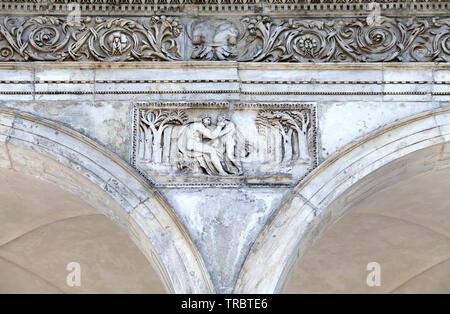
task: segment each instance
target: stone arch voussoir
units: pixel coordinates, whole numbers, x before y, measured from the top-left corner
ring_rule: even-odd
[[[115,155],[81,134],[54,122],[10,109],[2,108],[0,112],[0,167],[7,168],[26,173],[57,184],[65,189],[81,198],[110,218],[123,229],[154,266],[167,290],[173,293],[212,293],[214,290],[200,254],[184,226],[173,210],[157,191],[153,189],[138,173],[125,162]]]
[[[394,123],[372,133],[350,144],[323,163],[298,185],[276,213],[254,243],[241,271],[235,290],[236,293],[277,293],[281,292],[293,269],[304,253],[328,226],[344,215],[347,209],[382,185],[422,172],[450,166],[450,107],[425,112]],[[352,189],[359,191],[350,195]]]

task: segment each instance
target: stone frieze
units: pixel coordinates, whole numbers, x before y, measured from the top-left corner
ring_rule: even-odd
[[[138,60],[157,61],[181,60],[178,44],[174,41],[181,33],[182,27],[176,18],[155,16],[145,20],[140,21],[122,18],[84,18],[76,23],[69,19],[47,16],[40,17],[3,17],[0,27],[0,61],[7,61],[11,60],[18,61],[77,61],[82,60],[105,61],[134,61]]]
[[[413,18],[407,19],[380,17],[365,18],[301,19],[283,19],[264,16],[222,19],[218,18],[183,18],[160,16],[136,18],[100,17],[85,17],[75,20],[70,18],[53,16],[31,17],[12,16],[0,18],[0,61],[186,61],[190,60],[254,62],[411,62],[448,62],[450,51],[450,18]]]

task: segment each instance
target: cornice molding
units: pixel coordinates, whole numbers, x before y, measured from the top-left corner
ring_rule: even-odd
[[[66,15],[76,10],[86,15],[131,16],[147,16],[155,14],[166,14],[182,16],[216,16],[221,15],[225,16],[236,15],[241,16],[243,12],[247,15],[261,15],[303,17],[325,17],[334,16],[345,17],[366,16],[375,10],[380,10],[384,16],[396,17],[415,16],[446,16],[450,8],[450,4],[446,1],[434,0],[426,0],[422,1],[410,0],[399,1],[391,0],[376,0],[374,6],[373,1],[365,0],[238,0],[18,0],[2,0],[0,4],[0,12],[9,13],[15,15],[36,15],[36,11],[40,14],[61,15]]]

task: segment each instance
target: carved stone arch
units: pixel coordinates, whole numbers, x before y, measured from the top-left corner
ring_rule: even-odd
[[[278,293],[282,291],[294,268],[301,258],[327,228],[345,214],[347,210],[360,200],[383,188],[400,181],[425,172],[442,169],[450,166],[450,108],[442,108],[416,115],[394,123],[374,132],[347,146],[324,162],[297,186],[256,239],[245,261],[235,288],[235,293]]]
[[[214,289],[199,252],[179,218],[158,192],[153,189],[142,177],[125,162],[115,155],[81,134],[51,121],[10,109],[0,108],[0,168],[7,168],[51,182],[79,197],[111,219],[122,228],[151,263],[157,272],[167,291],[174,293],[213,293]]]

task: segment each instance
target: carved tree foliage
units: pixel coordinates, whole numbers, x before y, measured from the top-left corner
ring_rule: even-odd
[[[179,47],[176,38],[182,33],[182,26],[178,20],[174,18],[159,17],[155,16],[148,19],[133,20],[122,18],[92,18],[88,17],[75,21],[50,16],[29,18],[19,17],[6,17],[0,25],[0,61],[63,61],[68,60],[73,61],[82,60],[109,61],[125,61],[154,60],[161,61],[180,60]]]
[[[182,110],[170,111],[156,110],[158,111],[142,111],[140,119],[140,132],[142,155],[145,161],[161,162],[162,156],[163,145],[168,145],[169,143],[162,143],[163,134],[168,127],[172,125],[182,125],[186,122],[187,118],[186,114]]]
[[[283,111],[272,110],[268,111],[260,111],[255,121],[260,134],[267,137],[278,133],[281,138],[280,145],[273,145],[274,155],[280,155],[278,159],[280,170],[297,163],[307,163],[311,160],[309,132],[311,125],[311,116],[309,111],[305,110]],[[297,152],[294,157],[294,151]],[[268,133],[268,130],[273,131]]]
[[[257,176],[256,180],[281,175],[286,178],[301,177],[317,165],[317,151],[315,113],[315,106],[308,104],[289,104],[289,109],[280,108],[265,104],[260,109],[250,105],[251,110],[257,111],[248,116],[248,110],[238,109],[232,112],[226,112],[221,108],[204,108],[204,112],[199,112],[200,107],[179,109],[172,106],[165,108],[154,107],[156,103],[138,105],[133,112],[133,136],[132,163],[146,173],[157,173],[175,180],[180,176],[196,177],[213,176],[249,177]]]

